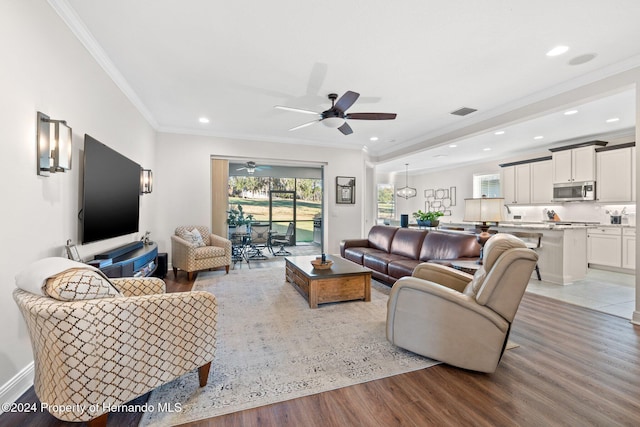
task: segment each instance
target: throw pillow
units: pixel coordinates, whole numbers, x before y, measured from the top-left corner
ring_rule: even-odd
[[[45,294],[55,299],[63,301],[85,300],[92,299],[124,296],[104,276],[97,272],[84,268],[73,268],[53,276],[46,280],[43,290]]]
[[[185,230],[181,236],[182,238],[192,244],[196,247],[201,247],[205,246],[205,244],[201,235],[198,229],[194,228],[192,231]]]

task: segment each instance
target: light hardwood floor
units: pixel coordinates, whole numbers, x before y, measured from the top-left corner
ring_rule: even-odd
[[[535,426],[640,425],[640,328],[619,317],[568,304],[539,295],[526,294],[514,321],[511,338],[519,347],[506,352],[496,372],[490,375],[471,372],[443,365],[328,392],[192,423],[187,426],[431,426]],[[0,426],[71,426],[75,424],[60,422],[46,412],[31,414],[4,414],[0,416]],[[108,426],[136,426],[142,414],[111,413]],[[192,285],[182,273],[175,281],[171,272],[166,280],[169,291],[188,291]],[[21,397],[22,402],[38,402],[32,388]],[[142,396],[135,403],[145,402],[148,396]]]

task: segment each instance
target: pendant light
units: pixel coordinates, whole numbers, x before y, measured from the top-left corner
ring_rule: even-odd
[[[396,193],[397,196],[400,197],[407,199],[414,197],[416,197],[417,193],[417,192],[416,188],[409,187],[408,184],[408,162],[404,165],[406,166],[406,170],[405,187],[398,189]]]

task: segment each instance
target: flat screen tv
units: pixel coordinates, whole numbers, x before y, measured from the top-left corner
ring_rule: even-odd
[[[140,165],[98,141],[85,133],[84,146],[83,198],[82,212],[80,216],[82,227],[82,242],[87,243],[106,239],[137,232],[139,227],[140,179],[141,169]]]

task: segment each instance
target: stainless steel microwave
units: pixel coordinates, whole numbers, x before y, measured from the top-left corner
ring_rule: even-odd
[[[557,183],[553,185],[553,202],[578,201],[594,201],[596,196],[596,183],[593,181],[588,181],[584,182]]]

